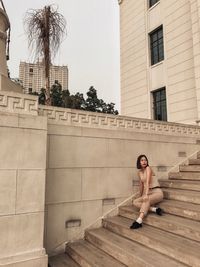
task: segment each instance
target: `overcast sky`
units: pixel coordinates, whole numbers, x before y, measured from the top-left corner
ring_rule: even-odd
[[[53,63],[57,65],[68,65],[69,71],[69,89],[71,93],[80,92],[85,94],[92,85],[97,89],[99,98],[103,98],[107,102],[112,102],[116,103],[116,108],[120,110],[119,101],[120,90],[119,55],[119,8],[117,0],[28,0],[21,0],[17,1],[9,0],[4,0],[4,4],[11,23],[10,59],[8,64],[12,78],[18,77],[19,67],[20,60],[29,62],[33,62],[33,57],[28,49],[27,37],[24,32],[23,21],[24,16],[27,10],[31,8],[42,8],[46,5],[50,4],[54,4],[58,6],[58,11],[63,14],[67,22],[67,36],[61,46]]]

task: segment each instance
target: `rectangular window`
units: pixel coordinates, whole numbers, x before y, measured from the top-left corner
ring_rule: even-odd
[[[154,119],[156,120],[167,121],[167,113],[166,96],[166,92],[165,88],[160,88],[152,93],[153,95],[153,101]]]
[[[160,1],[158,0],[149,0],[149,7],[151,7],[157,3],[158,2]]]
[[[150,42],[151,58],[151,65],[153,65],[163,60],[164,60],[164,52],[163,35],[163,30],[162,26],[161,26],[149,34],[150,38]]]
[[[32,73],[33,73],[33,68],[29,68],[29,72]]]

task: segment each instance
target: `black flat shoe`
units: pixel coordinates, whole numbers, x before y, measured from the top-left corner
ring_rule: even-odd
[[[156,214],[160,216],[162,216],[163,212],[164,211],[160,208],[157,208],[156,210]]]
[[[134,221],[130,227],[130,229],[136,229],[142,227],[142,223],[138,223],[137,221]]]

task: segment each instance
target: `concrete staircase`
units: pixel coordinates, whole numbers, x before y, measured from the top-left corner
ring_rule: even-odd
[[[133,219],[136,219],[138,212],[133,206],[124,206],[120,207],[118,216],[107,218],[103,220],[101,228],[89,230],[85,231],[85,240],[78,241],[67,245],[65,254],[51,258],[49,263],[51,267],[114,267],[120,267],[124,266],[137,267],[179,267],[183,266],[200,267],[200,153],[196,159],[189,160],[189,165],[182,165],[179,167],[180,171],[176,173],[169,173],[169,179],[160,181],[162,187],[164,192],[164,201],[159,205],[165,212],[163,216],[159,216],[153,213],[149,213],[143,224],[143,227],[136,230],[129,229]]]

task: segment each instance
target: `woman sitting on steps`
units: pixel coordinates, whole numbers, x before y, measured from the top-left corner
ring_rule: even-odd
[[[157,180],[152,170],[149,166],[147,157],[144,155],[140,155],[137,160],[137,169],[139,169],[138,176],[139,176],[140,184],[140,194],[141,196],[133,201],[133,205],[140,209],[140,213],[138,218],[134,221],[130,227],[132,229],[136,229],[140,227],[142,227],[142,223],[144,216],[146,216],[149,210],[156,213],[156,214],[161,216],[162,212],[161,208],[153,206],[154,205],[162,201],[163,199],[163,193]]]

